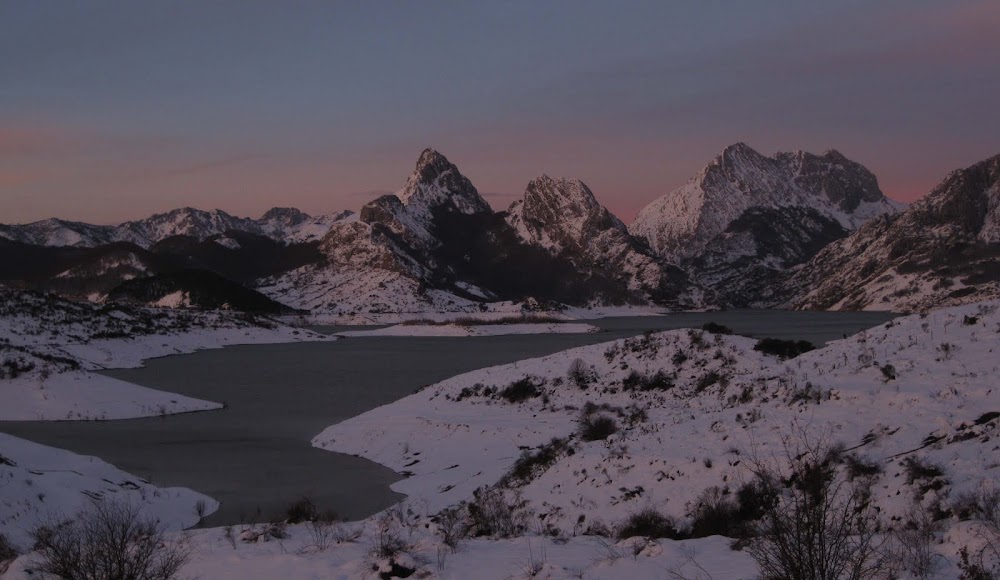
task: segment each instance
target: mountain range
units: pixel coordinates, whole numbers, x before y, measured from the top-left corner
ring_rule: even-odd
[[[726,148],[688,183],[648,204],[629,227],[602,205],[588,186],[579,180],[542,175],[529,181],[522,197],[504,211],[494,211],[458,167],[432,148],[422,152],[410,177],[397,193],[378,197],[354,212],[313,217],[293,208],[274,208],[256,220],[188,207],[109,227],[52,219],[25,225],[0,225],[0,277],[7,285],[54,291],[69,297],[210,308],[222,307],[273,312],[300,310],[335,316],[483,310],[500,301],[579,305],[653,304],[671,309],[724,308],[916,309],[999,296],[996,259],[1000,252],[999,156],[951,174],[927,196],[909,208],[884,196],[873,173],[834,150],[817,155],[801,151],[764,156],[741,142]]]

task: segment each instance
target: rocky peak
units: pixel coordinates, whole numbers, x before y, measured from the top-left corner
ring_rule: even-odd
[[[526,213],[542,217],[540,214],[547,213],[545,221],[557,221],[561,219],[586,216],[602,208],[587,185],[578,179],[571,179],[565,178],[555,179],[543,174],[529,181],[522,202]]]
[[[952,172],[922,200],[914,205],[911,212],[917,225],[923,227],[934,227],[945,226],[956,228],[967,235],[976,236],[989,243],[1000,243],[1000,154],[964,169]]]
[[[480,195],[469,179],[462,175],[458,168],[440,153],[428,148],[421,153],[413,172],[402,189],[396,194],[404,205],[411,207],[415,214],[430,214],[431,210],[440,208],[449,211],[456,211],[467,214],[490,212],[490,207]]]
[[[873,174],[861,165],[848,159],[834,149],[818,155],[800,151],[764,156],[744,143],[737,143],[726,148],[704,169],[685,185],[655,200],[640,212],[630,228],[633,234],[646,239],[660,255],[669,259],[683,259],[700,254],[711,240],[720,235],[739,217],[753,208],[772,208],[795,207],[812,210],[838,223],[847,230],[853,230],[869,218],[897,212],[900,206],[884,197]]]
[[[838,151],[831,149],[820,155],[799,151],[793,154],[787,153],[777,153],[774,158],[792,178],[792,182],[800,189],[824,196],[835,206],[845,212],[853,212],[863,203],[877,203],[884,198],[875,175],[862,165],[849,159]]]
[[[598,202],[589,187],[580,180],[563,178],[555,179],[543,174],[530,182],[526,188],[524,198],[513,203],[508,212],[507,222],[519,233],[520,237],[529,243],[545,247],[555,252],[571,249],[582,249],[591,240],[609,231],[628,237],[626,226]]]
[[[738,142],[726,147],[715,159],[715,163],[719,165],[748,163],[759,163],[767,158],[744,142]]]

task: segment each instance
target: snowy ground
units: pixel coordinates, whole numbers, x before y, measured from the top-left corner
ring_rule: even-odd
[[[209,497],[185,488],[158,488],[99,459],[41,445],[0,433],[0,531],[22,549],[28,546],[30,531],[41,524],[50,523],[50,519],[73,514],[83,508],[90,500],[104,498],[141,504],[145,513],[160,520],[168,529],[179,530],[194,525],[199,521],[198,502],[204,502],[204,516],[218,509],[218,503]]]
[[[548,533],[570,537],[584,529],[612,528],[632,513],[652,505],[684,526],[708,488],[732,491],[748,478],[746,458],[781,456],[783,440],[798,429],[820,434],[842,443],[860,459],[878,466],[875,499],[888,522],[901,522],[912,504],[948,509],[964,494],[995,484],[1000,474],[993,437],[1000,421],[1000,393],[993,382],[1000,371],[1000,317],[997,303],[972,305],[903,318],[788,361],[756,352],[751,339],[692,331],[672,331],[582,348],[454,377],[411,396],[326,429],[313,442],[322,448],[365,456],[409,476],[392,487],[431,513],[471,498],[475,490],[499,483],[522,497]],[[559,451],[554,461],[521,480],[510,476],[511,465],[526,451],[537,453],[555,437],[564,438],[571,452]],[[577,431],[584,414],[610,416],[619,430],[603,440],[583,442]],[[941,475],[913,476],[906,466],[909,459],[941,469]],[[504,390],[518,384],[525,388],[523,401],[506,400]]]
[[[730,494],[749,479],[748,461],[781,457],[788,437],[804,430],[843,444],[848,455],[874,470],[874,500],[888,526],[902,526],[914,505],[938,511],[947,526],[931,549],[941,556],[934,578],[955,578],[956,552],[970,541],[970,522],[958,521],[958,505],[965,494],[995,485],[1000,474],[995,438],[1000,422],[1000,392],[994,383],[1000,370],[1000,303],[993,302],[905,317],[787,361],[756,351],[754,339],[689,330],[654,333],[467,373],[428,387],[404,399],[327,428],[313,440],[318,447],[368,457],[407,476],[392,487],[408,496],[405,504],[367,520],[323,529],[306,524],[288,527],[286,539],[243,541],[260,535],[264,526],[238,526],[228,540],[224,528],[184,533],[194,555],[184,574],[208,578],[377,578],[391,563],[371,553],[388,536],[401,540],[403,551],[391,560],[425,578],[753,578],[757,572],[747,553],[730,549],[730,541],[719,536],[692,540],[604,539],[591,534],[601,530],[613,532],[632,513],[651,507],[674,519],[679,528],[689,525],[703,500],[711,494]],[[444,512],[491,488],[519,505],[527,530],[517,539],[465,539],[454,551],[443,543]],[[580,425],[600,415],[613,420],[617,432],[585,442]],[[31,557],[22,557],[4,577],[26,578]],[[523,472],[511,469],[548,451],[548,459]],[[914,473],[913,462],[928,469]]]

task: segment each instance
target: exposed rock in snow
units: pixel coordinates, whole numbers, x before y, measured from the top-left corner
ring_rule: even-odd
[[[722,303],[737,306],[758,305],[773,300],[766,292],[780,272],[809,258],[828,243],[840,238],[872,218],[897,212],[903,206],[885,197],[879,189],[875,176],[862,166],[831,150],[819,156],[800,151],[766,157],[741,142],[725,149],[716,159],[685,185],[654,201],[641,211],[629,228],[632,234],[644,239],[659,256],[682,265],[700,282],[714,291]]]
[[[828,246],[791,275],[784,292],[793,296],[790,304],[798,308],[831,309],[915,310],[980,301],[1000,296],[1000,227],[1000,159],[998,155],[965,169],[953,172],[927,195],[898,216],[874,219],[850,236]]]

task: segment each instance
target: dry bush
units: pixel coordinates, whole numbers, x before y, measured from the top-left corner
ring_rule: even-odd
[[[472,535],[479,537],[487,536],[495,538],[509,538],[523,535],[526,530],[531,517],[531,511],[527,508],[527,504],[516,490],[508,492],[500,488],[494,487],[486,487],[475,490],[473,499],[466,507],[469,519],[469,528]]]
[[[902,527],[894,532],[896,561],[899,568],[908,572],[915,578],[922,579],[931,578],[940,560],[940,556],[932,550],[937,537],[943,531],[944,527],[942,522],[935,520],[931,511],[919,503],[914,503],[906,515],[906,521]]]
[[[979,548],[971,551],[966,547],[961,549],[959,567],[962,572],[961,580],[995,580],[1000,578],[1000,488],[993,488],[981,491],[974,496],[972,515],[977,522],[976,533],[980,544]]]
[[[852,481],[843,468],[836,447],[829,445],[824,437],[812,438],[803,432],[784,439],[784,455],[778,460],[751,459],[750,468],[759,485],[770,490],[776,500],[764,510],[762,518],[752,524],[753,539],[747,544],[747,551],[759,566],[761,577],[766,580],[793,579],[830,580],[871,580],[891,577],[890,557],[875,509],[871,504],[871,478],[863,478]]]
[[[38,561],[33,570],[68,580],[168,580],[175,578],[189,558],[189,551],[184,545],[166,540],[163,528],[157,520],[144,518],[137,506],[131,503],[105,500],[94,504],[89,510],[81,512],[74,519],[36,529],[33,534]]]
[[[616,527],[616,535],[620,540],[638,536],[651,539],[664,538],[678,539],[683,536],[677,529],[675,521],[652,507],[647,508],[631,514]]]

